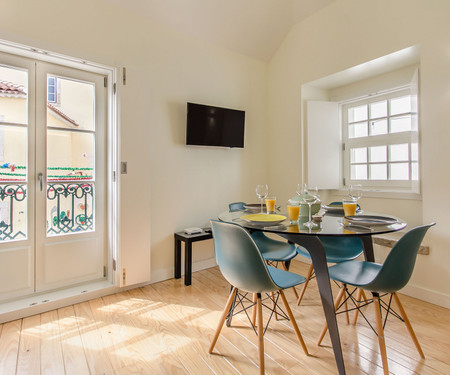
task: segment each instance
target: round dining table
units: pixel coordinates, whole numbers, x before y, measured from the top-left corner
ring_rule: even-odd
[[[361,212],[355,220],[350,221],[346,220],[342,209],[335,208],[327,212],[320,211],[321,221],[317,223],[317,226],[310,229],[303,224],[309,219],[303,216],[296,222],[292,224],[283,214],[274,221],[261,221],[259,216],[252,216],[255,212],[244,211],[224,212],[217,216],[219,220],[238,224],[250,231],[262,231],[276,234],[291,242],[304,247],[310,254],[315,273],[322,304],[331,340],[335,358],[339,374],[345,374],[345,369],[339,333],[334,306],[333,297],[329,277],[328,268],[324,246],[320,240],[321,237],[357,237],[361,239],[363,245],[365,261],[375,262],[372,240],[372,236],[401,230],[408,226],[406,222],[399,218],[381,214]]]

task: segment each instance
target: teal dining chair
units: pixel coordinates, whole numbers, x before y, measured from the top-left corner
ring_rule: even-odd
[[[264,293],[274,306],[277,306],[280,297],[286,311],[285,318],[290,320],[295,333],[306,355],[309,355],[308,351],[297,324],[284,294],[283,290],[304,283],[305,277],[267,265],[257,244],[247,230],[237,224],[217,221],[211,221],[217,263],[223,276],[232,286],[232,290],[229,296],[208,353],[212,353],[226,319],[229,314],[236,296],[238,296],[239,305],[243,309],[239,312],[245,311],[248,318],[247,309],[252,308],[256,315],[256,330],[254,320],[249,320],[258,337],[258,345],[260,373],[264,374],[264,330],[262,309],[263,305],[262,297]],[[247,297],[248,293],[253,294],[252,300]],[[279,315],[283,310],[278,306]],[[270,321],[270,317],[266,324],[266,328]],[[250,303],[245,307],[244,302]]]
[[[335,300],[335,311],[339,310],[341,301],[345,294],[353,301],[357,310],[362,314],[361,308],[371,303],[375,306],[376,329],[372,327],[377,335],[385,374],[389,374],[384,334],[384,328],[389,314],[396,316],[404,322],[421,358],[425,358],[423,352],[399,298],[396,292],[407,284],[412,274],[420,245],[428,229],[436,223],[414,228],[402,236],[392,249],[383,264],[364,261],[348,261],[337,264],[329,268],[330,278],[343,285]],[[349,292],[348,285],[371,292],[373,298],[360,305],[360,301],[352,297],[354,291]],[[320,345],[327,330],[326,324],[318,340],[318,345]],[[398,307],[399,313],[394,312],[391,306],[392,298]],[[383,325],[381,311],[382,307],[386,312],[385,320]],[[389,295],[388,304],[380,298]]]
[[[360,256],[363,252],[363,245],[361,239],[357,237],[326,237],[322,236],[320,240],[324,247],[327,263],[340,263],[353,260]],[[309,282],[314,277],[314,269],[312,263],[311,263],[306,276],[306,281],[303,285],[302,289],[297,300],[297,305],[300,305],[301,302]],[[297,253],[306,258],[311,259],[309,252],[303,247],[297,247]]]
[[[268,236],[263,231],[256,231],[251,233],[251,235],[260,250],[263,257],[267,262],[268,264],[276,266],[279,262],[285,271],[289,270],[291,260],[297,256],[297,246],[291,243],[274,239]],[[229,211],[232,212],[245,210],[245,202],[234,202],[229,204]],[[295,288],[292,288],[297,299],[298,298],[298,294]],[[306,253],[306,249],[303,249]]]

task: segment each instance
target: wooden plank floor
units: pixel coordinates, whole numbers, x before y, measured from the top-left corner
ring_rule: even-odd
[[[230,288],[216,268],[193,273],[193,286],[185,287],[182,279],[167,281],[108,296],[0,325],[0,375],[17,374],[94,374],[258,374],[258,355],[255,335],[243,313],[235,317],[231,328],[224,327],[216,346],[214,355],[208,354],[208,349]],[[324,322],[324,318],[315,281],[308,288],[301,306],[296,306],[293,291],[285,291],[311,356],[305,356],[288,321],[272,321],[265,335],[266,374],[337,374],[328,335],[320,348],[315,344]],[[403,324],[395,319],[390,319],[386,331],[387,348],[390,370],[392,374],[422,374],[427,375],[450,374],[450,311],[406,296],[400,296],[426,356],[426,360],[421,360]],[[355,326],[346,324],[345,317],[340,314],[338,318],[347,374],[383,374],[376,336],[361,318]],[[291,270],[306,275],[307,265],[294,260]],[[372,320],[372,308],[368,308],[368,318]]]

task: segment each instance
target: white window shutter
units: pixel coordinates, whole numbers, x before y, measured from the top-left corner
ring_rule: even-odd
[[[306,106],[306,119],[307,179],[308,185],[316,186],[320,189],[339,189],[340,185],[341,147],[341,140],[338,103],[334,102],[314,101],[307,101]]]

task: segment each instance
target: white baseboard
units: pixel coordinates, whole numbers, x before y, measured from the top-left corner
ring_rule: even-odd
[[[404,294],[414,298],[440,306],[445,308],[450,309],[450,295],[448,295],[428,289],[411,284],[409,284],[399,291],[400,294]]]
[[[14,320],[60,308],[93,299],[103,296],[121,291],[122,289],[114,286],[108,281],[100,281],[67,289],[34,295],[9,302],[0,303],[0,323]]]

